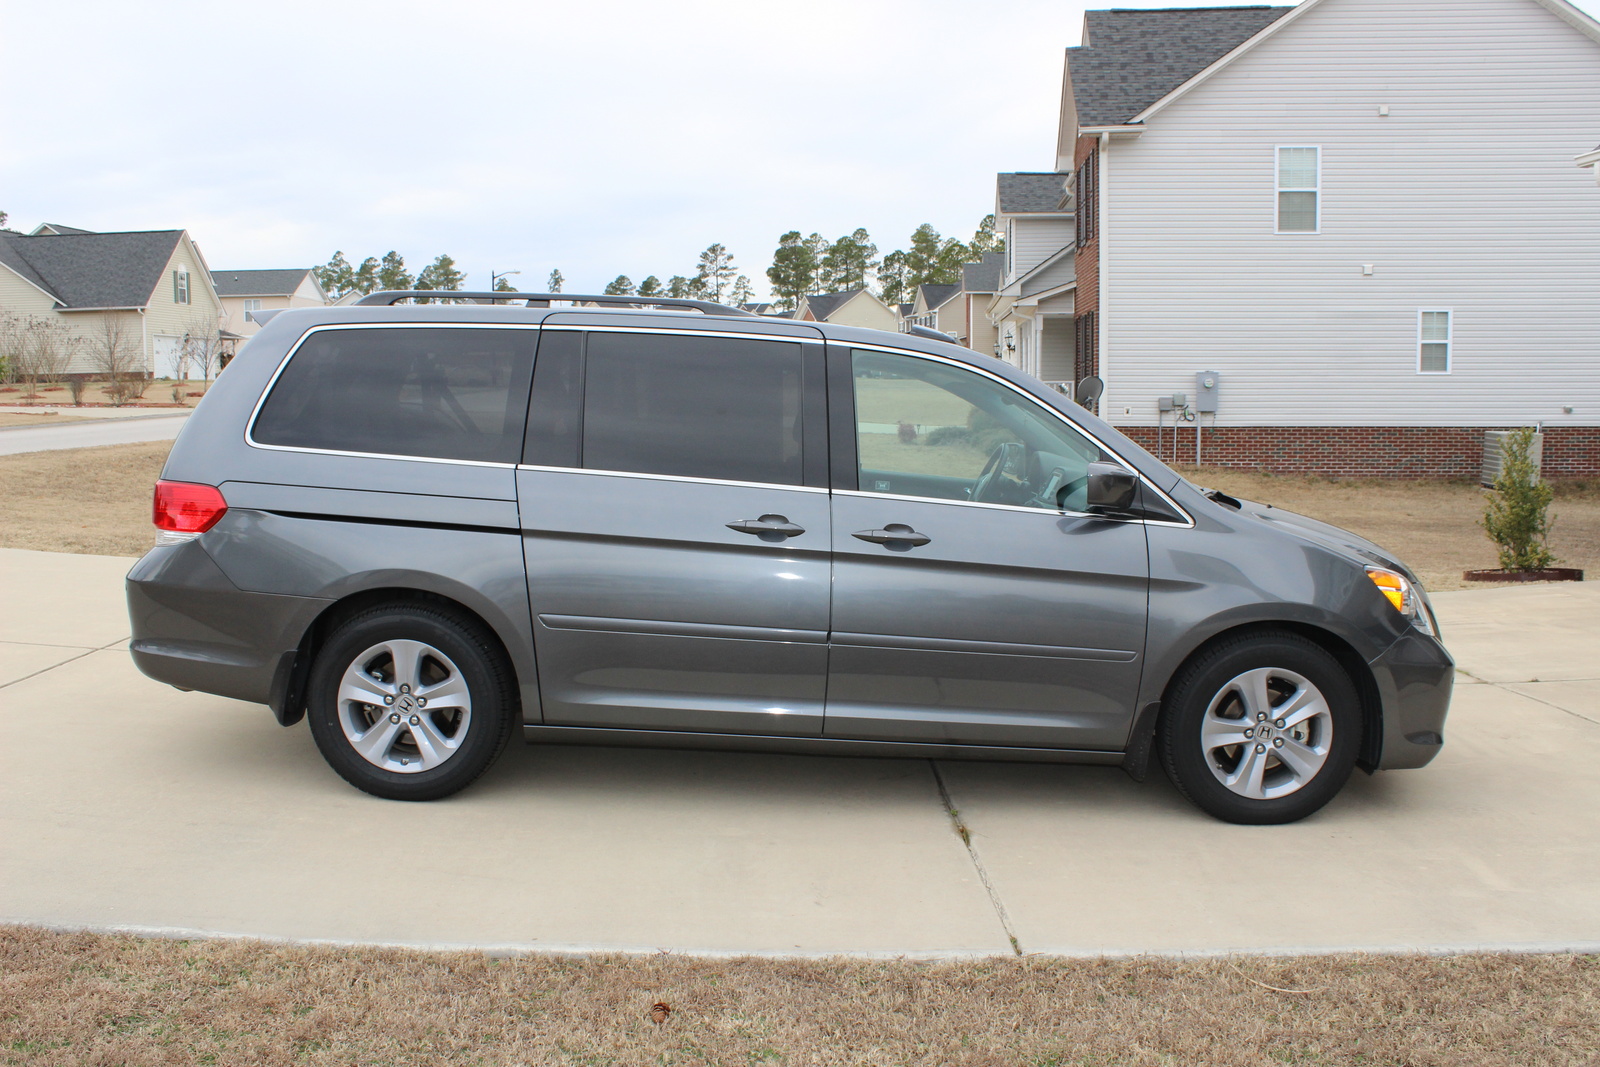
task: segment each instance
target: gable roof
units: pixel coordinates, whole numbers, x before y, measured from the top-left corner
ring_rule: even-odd
[[[93,231],[57,224],[44,223],[37,227],[31,234],[32,236],[47,235],[79,235],[93,233]]]
[[[310,267],[290,269],[269,269],[228,271],[220,270],[212,272],[212,279],[219,296],[242,297],[273,296],[289,296],[296,290],[310,271]]]
[[[1254,6],[1176,9],[1088,11],[1085,16],[1084,46],[1067,50],[1067,73],[1080,127],[1124,125],[1295,8]]]
[[[841,306],[865,290],[857,288],[834,293],[807,295],[805,299],[808,309],[817,321],[823,321]]]
[[[939,307],[961,291],[961,286],[957,284],[935,283],[924,283],[920,288],[920,293],[925,307],[931,310]]]
[[[0,241],[34,273],[28,279],[56,297],[68,309],[147,307],[184,230],[132,232],[23,235],[0,234]],[[204,272],[203,264],[197,264],[198,271]]]
[[[980,293],[998,292],[1004,271],[1005,252],[989,252],[984,255],[980,262],[965,264],[962,269],[962,289],[967,292]]]
[[[1065,197],[1065,184],[1069,175],[1062,172],[1016,172],[997,174],[997,210],[1006,214],[1052,212],[1060,211]]]

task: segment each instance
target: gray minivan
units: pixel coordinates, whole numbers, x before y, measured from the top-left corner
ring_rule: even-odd
[[[427,800],[458,792],[486,770],[516,729],[531,743],[718,747],[878,756],[1119,764],[1141,780],[1154,753],[1178,788],[1204,811],[1236,823],[1286,823],[1320,809],[1356,768],[1422,767],[1440,748],[1454,670],[1421,585],[1403,564],[1363,538],[1306,518],[1196,487],[1082,407],[1004,362],[928,338],[765,317],[698,302],[460,293],[461,303],[400,304],[423,293],[378,293],[350,306],[276,312],[220,377],[177,438],[154,494],[157,544],[127,576],[134,660],[145,674],[178,687],[267,704],[285,727],[305,717],[328,763],[354,786],[385,798]]]

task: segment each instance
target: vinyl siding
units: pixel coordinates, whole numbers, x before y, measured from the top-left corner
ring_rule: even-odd
[[[1014,218],[1012,228],[1012,244],[1007,246],[1011,262],[1008,281],[1016,279],[1074,241],[1075,230],[1072,215],[1060,216],[1025,216]]]
[[[1154,425],[1158,395],[1192,391],[1196,371],[1221,373],[1221,425],[1597,425],[1600,421],[1600,205],[1593,176],[1572,162],[1593,141],[1600,108],[1600,45],[1531,0],[1324,0],[1259,47],[1151,118],[1141,138],[1111,143],[1102,191],[1106,234],[1102,318],[1109,361],[1104,411],[1114,423]],[[1275,234],[1275,147],[1314,144],[1322,148],[1321,234]],[[1424,308],[1454,311],[1453,373],[1417,374],[1418,312]]]
[[[193,329],[214,329],[222,322],[223,310],[207,280],[208,273],[203,262],[186,235],[178,244],[151,296],[146,316],[146,329],[149,339],[159,335],[181,337]],[[183,305],[175,302],[172,282],[173,272],[181,267],[187,268],[190,276],[190,303]],[[153,339],[146,350],[146,369],[154,370]]]

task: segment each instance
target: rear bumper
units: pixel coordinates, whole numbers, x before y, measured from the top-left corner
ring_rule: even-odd
[[[1383,717],[1383,737],[1378,769],[1398,769],[1422,767],[1435,757],[1443,744],[1443,728],[1452,694],[1455,671],[1454,660],[1437,640],[1412,628],[1370,665],[1380,694]]]
[[[132,635],[131,652],[135,664],[146,676],[175,686],[257,703],[268,703],[286,653],[292,653],[315,618],[332,601],[243,591],[232,585],[197,540],[178,545],[155,547],[136,563],[125,579]]]

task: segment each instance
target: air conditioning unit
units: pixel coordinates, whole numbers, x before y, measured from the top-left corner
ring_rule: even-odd
[[[1484,487],[1492,487],[1501,473],[1503,462],[1502,442],[1514,431],[1495,431],[1491,430],[1484,433],[1484,437],[1480,481]],[[1543,437],[1542,433],[1534,433],[1529,454],[1537,475],[1542,475],[1542,449]]]

